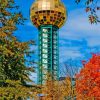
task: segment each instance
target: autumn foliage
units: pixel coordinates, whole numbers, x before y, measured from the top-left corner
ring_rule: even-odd
[[[85,0],[83,1],[85,5],[87,7],[85,9],[86,13],[89,13],[88,19],[89,17],[89,22],[92,24],[96,23],[100,23],[100,18],[98,14],[96,13],[100,10],[100,6],[98,6],[99,2],[99,0]],[[78,5],[81,1],[82,3],[82,0],[76,0],[75,1]]]
[[[41,90],[39,94],[40,94],[39,99],[40,100],[74,100],[75,95],[76,97],[75,92],[75,88],[76,87],[72,86],[72,81],[70,77],[66,77],[63,79],[58,81],[56,80],[52,80],[52,78],[49,74],[47,81],[45,82],[46,83],[41,86]]]
[[[17,30],[17,25],[24,23],[24,19],[25,20],[20,12],[17,12],[16,8],[17,9],[18,9],[16,5],[15,4],[14,0],[0,0],[0,100],[21,100],[34,97],[35,91],[35,90],[37,87],[35,89],[35,85],[31,84],[31,85],[27,83],[32,82],[29,77],[30,73],[32,73],[34,70],[32,66],[33,66],[33,61],[31,55],[34,53],[30,51],[30,49],[29,45],[31,45],[35,43],[32,41],[25,42],[21,42],[15,37],[13,33]],[[27,59],[27,57],[30,57],[30,60]],[[16,12],[13,12],[13,10],[16,10]],[[26,64],[27,62],[27,66]],[[30,64],[30,68],[29,66]]]
[[[100,100],[100,54],[98,55],[93,55],[89,62],[88,63],[84,62],[83,64],[84,66],[81,70],[79,74],[76,75],[76,84],[77,96],[77,100]]]

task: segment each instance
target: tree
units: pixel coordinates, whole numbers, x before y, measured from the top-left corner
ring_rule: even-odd
[[[99,23],[100,21],[100,19],[97,13],[97,11],[99,11],[100,10],[100,6],[98,6],[99,2],[99,0],[84,0],[86,7],[85,11],[89,13],[89,20],[91,23],[91,24],[95,23]],[[82,0],[75,0],[75,1],[78,5],[81,1]]]
[[[63,89],[65,96],[64,94],[65,100],[68,99],[68,100],[73,99],[71,100],[75,99],[76,95],[76,89],[75,80],[76,82],[75,76],[78,72],[79,68],[77,66],[76,62],[73,61],[75,60],[70,59],[64,64],[63,69],[60,70],[60,74],[61,78],[63,78],[62,82],[61,80]]]
[[[23,85],[20,81],[9,80],[5,80],[7,81],[4,83],[8,84],[5,86],[1,86],[0,89],[0,100],[27,100],[28,98],[32,99],[35,98],[37,93],[38,93],[39,89],[39,87],[35,85],[31,84],[32,85],[25,85],[27,86]],[[36,90],[37,88],[37,92]]]
[[[47,79],[45,83],[41,86],[40,92],[39,95],[40,93],[40,98],[38,99],[43,100],[67,100],[75,98],[74,97],[73,93],[71,92],[75,91],[73,89],[75,88],[72,87],[71,78],[69,77],[67,77],[62,80],[63,79],[57,80],[52,80],[52,79],[51,75],[47,75],[48,78]]]
[[[61,92],[60,96],[61,94],[62,98],[61,100],[64,100],[62,99],[67,100],[74,100],[75,96],[76,96],[75,89],[75,85],[72,83],[75,81],[74,78],[72,78],[68,76],[66,76],[65,79],[60,81],[59,84],[60,94]]]
[[[9,100],[17,100],[19,98],[29,97],[33,95],[34,86],[27,83],[32,82],[29,78],[30,71],[31,72],[35,71],[34,70],[33,68],[26,65],[25,63],[32,63],[33,65],[33,60],[26,59],[25,55],[26,56],[31,57],[31,54],[34,52],[30,52],[29,47],[29,45],[33,45],[34,43],[34,41],[23,42],[19,42],[17,38],[13,35],[14,31],[18,30],[17,29],[16,25],[23,24],[25,20],[20,12],[16,12],[13,10],[18,9],[18,6],[15,6],[15,4],[14,0],[0,0],[0,99]],[[20,95],[19,93],[20,90]]]
[[[58,97],[60,100],[61,96],[60,95],[60,99],[58,95],[59,93],[59,86],[57,81],[47,80],[46,85],[45,83],[42,87],[42,91],[43,97],[42,96],[43,100],[58,100]]]
[[[81,69],[80,73],[76,75],[76,86],[77,96],[77,100],[81,100],[79,99],[83,100],[85,98],[87,100],[100,100],[100,55],[94,54],[92,57],[87,63],[84,61],[83,62],[84,67]]]

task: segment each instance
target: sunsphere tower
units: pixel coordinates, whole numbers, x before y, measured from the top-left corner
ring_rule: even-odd
[[[63,4],[60,0],[35,0],[35,1],[32,6],[30,10],[30,17],[33,24],[34,25],[38,28],[39,32],[39,65],[38,82],[40,84],[44,84],[44,83],[47,79],[47,73],[50,73],[52,75],[52,79],[55,80],[57,80],[59,77],[59,41],[58,43],[59,39],[59,35],[58,32],[59,28],[63,26],[66,21],[66,10]]]

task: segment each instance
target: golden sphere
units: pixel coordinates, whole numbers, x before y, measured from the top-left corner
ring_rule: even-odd
[[[63,4],[60,0],[36,0],[33,4],[30,10],[30,17],[33,24],[37,27],[41,26],[42,25],[53,25],[58,27],[59,28],[64,25],[64,24],[66,21],[66,16],[67,18],[66,13],[66,9]]]

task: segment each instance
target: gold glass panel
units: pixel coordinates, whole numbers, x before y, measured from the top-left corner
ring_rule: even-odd
[[[67,15],[66,17],[66,10],[64,6],[61,2],[60,0],[36,0],[33,4],[31,8],[30,15],[32,22],[36,27],[39,27],[41,25],[45,25],[49,24],[54,25],[60,28],[65,23]]]

